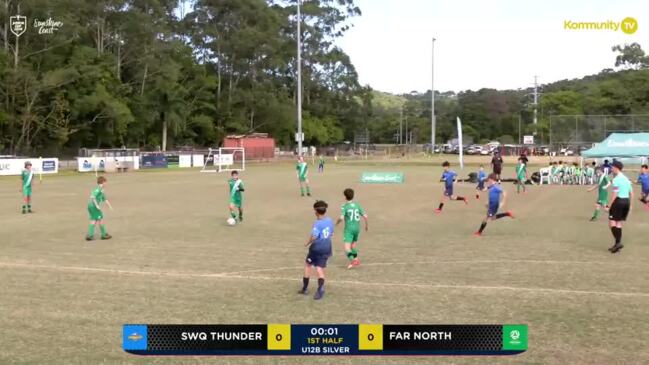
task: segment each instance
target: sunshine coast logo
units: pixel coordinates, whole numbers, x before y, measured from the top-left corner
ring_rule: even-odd
[[[34,19],[32,26],[36,30],[38,34],[53,34],[61,29],[63,25],[63,22],[55,20],[51,17],[46,19]],[[28,25],[27,21],[27,17],[19,15],[15,15],[10,17],[10,30],[16,37],[20,37],[27,29]]]
[[[627,17],[620,21],[608,20],[596,22],[589,22],[568,20],[564,20],[564,30],[568,30],[575,31],[579,30],[594,31],[621,31],[626,34],[634,34],[638,28],[638,23],[636,19],[632,17]]]
[[[60,21],[56,21],[50,18],[43,20],[35,19],[33,23],[33,27],[38,30],[38,34],[53,34],[60,29],[64,24]]]

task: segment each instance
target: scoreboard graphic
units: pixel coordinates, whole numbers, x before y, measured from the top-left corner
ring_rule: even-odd
[[[358,356],[369,355],[517,355],[527,350],[528,334],[528,325],[438,325],[350,324],[264,324],[258,325],[230,324],[226,325],[138,324],[125,324],[123,328],[123,350],[129,353],[139,355],[212,355],[216,356],[239,355],[292,355],[305,356],[354,355]]]

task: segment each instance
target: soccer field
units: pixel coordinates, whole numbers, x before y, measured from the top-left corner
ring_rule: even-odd
[[[405,359],[392,357],[288,358],[258,357],[189,358],[139,357],[121,351],[122,324],[129,323],[329,323],[529,324],[529,351],[513,357],[410,357],[406,363],[427,364],[531,363],[536,364],[649,364],[649,272],[649,214],[637,205],[625,227],[622,254],[612,255],[607,251],[613,240],[603,217],[598,223],[588,222],[597,196],[581,187],[531,186],[527,195],[516,196],[513,184],[502,184],[509,195],[507,208],[517,217],[489,223],[483,238],[471,237],[485,214],[485,196],[476,202],[473,184],[457,184],[456,193],[471,197],[470,204],[447,202],[441,215],[434,215],[442,191],[441,168],[419,165],[369,165],[350,163],[328,164],[324,175],[311,171],[313,198],[300,197],[293,164],[252,165],[241,176],[247,186],[244,195],[245,223],[232,227],[227,226],[227,175],[176,170],[107,175],[106,195],[116,210],[106,212],[106,223],[113,240],[86,242],[87,216],[85,207],[95,179],[94,174],[49,176],[34,184],[34,215],[20,215],[19,178],[0,178],[0,329],[0,364],[197,364],[301,364],[403,364]],[[331,217],[337,217],[345,188],[351,186],[370,217],[370,231],[360,233],[360,267],[347,271],[340,226],[334,238],[334,255],[329,262],[325,298],[321,301],[299,295],[305,251],[304,245],[314,218],[312,207],[314,198],[327,200]],[[368,185],[358,183],[362,171],[404,171],[405,185]],[[461,178],[476,167],[460,172]]]

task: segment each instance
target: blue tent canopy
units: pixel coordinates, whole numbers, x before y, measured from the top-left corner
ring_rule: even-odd
[[[588,158],[617,157],[638,157],[649,156],[649,133],[612,133],[603,141],[597,144],[592,148],[582,152],[581,156]]]

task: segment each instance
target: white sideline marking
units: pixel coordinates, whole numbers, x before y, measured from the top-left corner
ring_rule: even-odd
[[[623,266],[628,267],[630,263],[587,261],[568,261],[546,260],[481,260],[441,260],[421,261],[399,262],[374,262],[361,264],[364,266],[392,266],[405,265],[428,264],[478,264],[482,263],[507,264],[518,264],[522,263],[529,264],[543,264],[566,265],[602,265]],[[225,275],[233,275],[250,273],[267,272],[287,270],[296,270],[301,269],[305,266],[278,267],[272,268],[254,269],[222,273]]]
[[[458,289],[481,290],[495,290],[518,291],[555,294],[575,294],[628,297],[649,297],[649,293],[637,292],[614,292],[581,290],[525,287],[499,286],[454,285],[446,284],[391,283],[379,282],[368,282],[348,280],[330,280],[329,283],[370,286],[415,288],[430,289]],[[97,272],[104,273],[134,275],[157,276],[164,276],[186,278],[210,278],[233,279],[275,281],[280,280],[284,281],[299,282],[298,278],[259,276],[250,276],[228,273],[192,273],[170,272],[146,271],[111,269],[85,267],[67,266],[57,266],[17,263],[10,263],[0,262],[0,266],[61,271]]]

